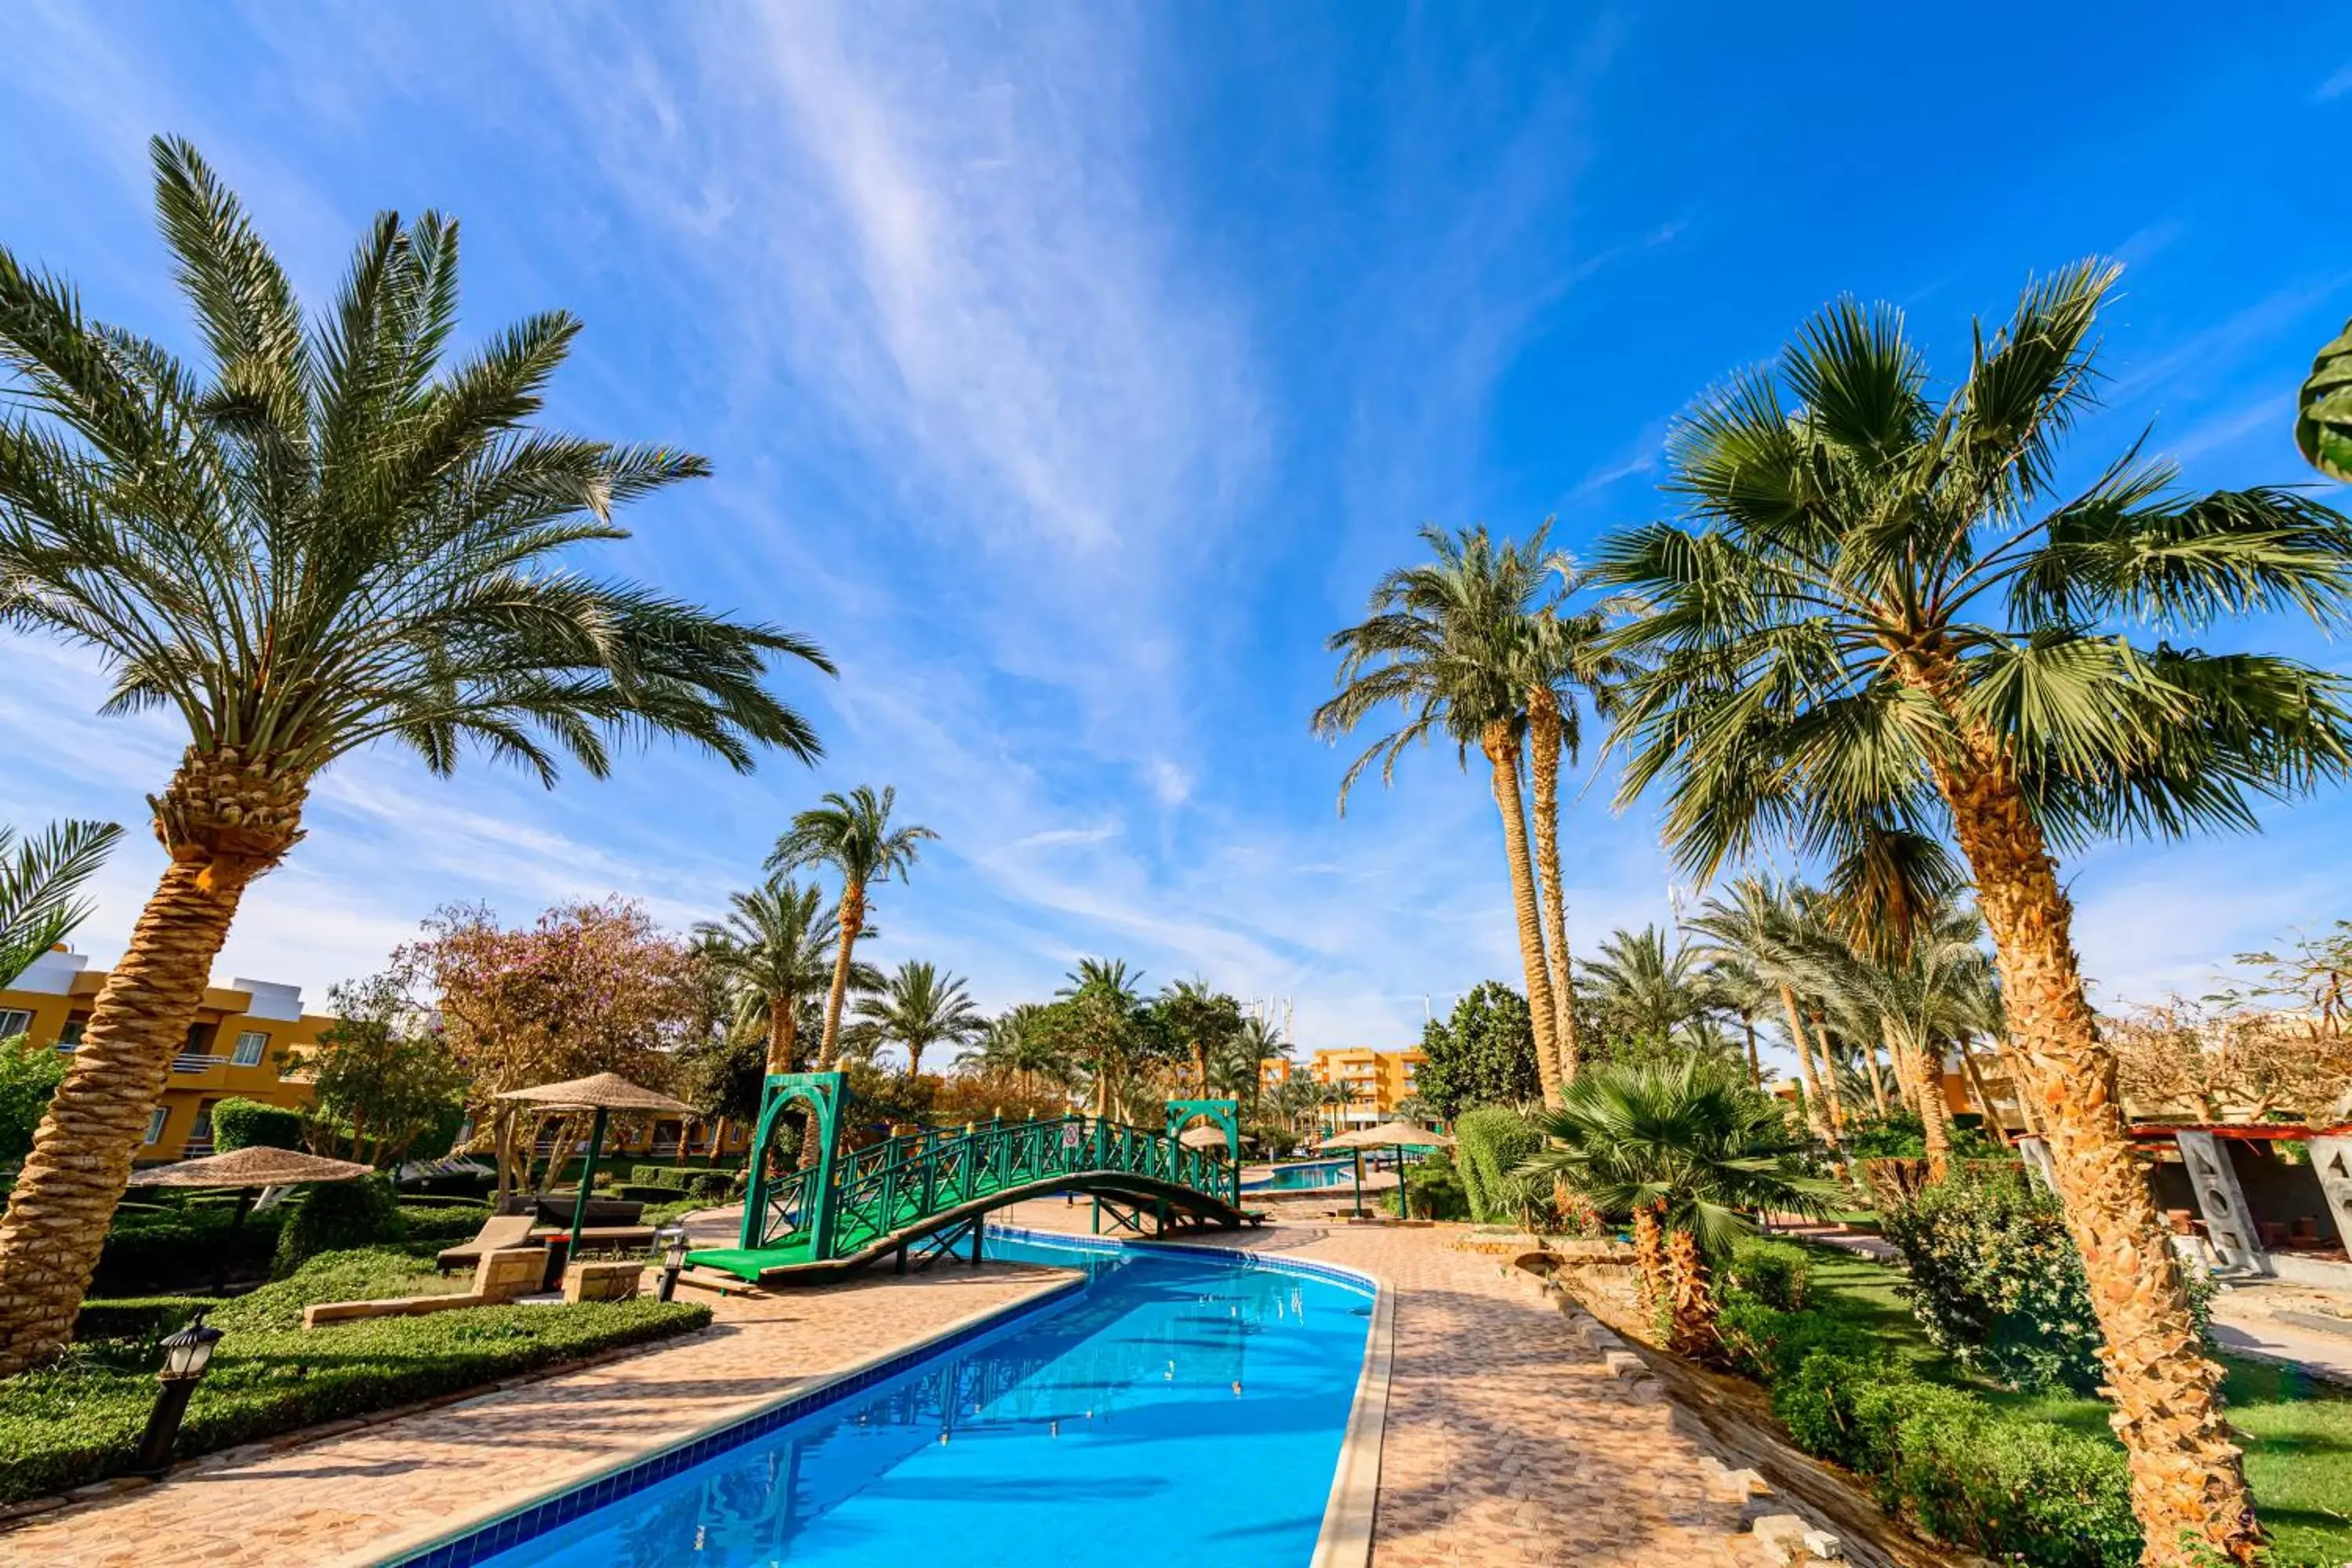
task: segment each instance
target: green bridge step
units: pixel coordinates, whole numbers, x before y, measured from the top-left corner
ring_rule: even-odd
[[[806,1237],[798,1237],[774,1247],[755,1249],[728,1248],[698,1249],[688,1253],[688,1263],[722,1271],[756,1284],[764,1270],[809,1263]]]

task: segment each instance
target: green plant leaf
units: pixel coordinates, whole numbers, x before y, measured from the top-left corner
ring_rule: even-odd
[[[2302,386],[2295,431],[2296,443],[2305,458],[2320,471],[2340,481],[2352,482],[2352,321],[2317,354],[2311,375]]]

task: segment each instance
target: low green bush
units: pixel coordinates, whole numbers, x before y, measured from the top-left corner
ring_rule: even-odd
[[[1791,1244],[1756,1237],[1743,1237],[1735,1243],[1721,1275],[1726,1287],[1741,1291],[1769,1306],[1783,1311],[1802,1310],[1808,1304],[1811,1293],[1811,1259],[1803,1248]]]
[[[2015,1388],[2093,1394],[2104,1380],[2098,1354],[2103,1340],[2092,1309],[2086,1278],[2055,1196],[2023,1176],[1994,1171],[1959,1170],[1883,1214],[1884,1234],[1904,1255],[1912,1310],[1936,1347],[1969,1370]],[[2210,1298],[2210,1284],[2199,1280],[2190,1291],[2200,1330]]]
[[[213,1107],[212,1122],[215,1148],[223,1152],[245,1147],[268,1147],[298,1151],[304,1147],[305,1121],[300,1111],[242,1098],[231,1098],[220,1101]]]
[[[663,1187],[698,1197],[722,1199],[729,1194],[740,1172],[730,1167],[709,1168],[646,1164],[631,1166],[628,1182],[636,1185]]]
[[[361,1415],[476,1386],[604,1350],[645,1342],[704,1327],[711,1315],[704,1304],[635,1300],[545,1307],[462,1309],[425,1317],[373,1320],[306,1331],[299,1328],[300,1309],[310,1301],[411,1293],[430,1288],[430,1265],[387,1249],[331,1254],[314,1259],[288,1279],[220,1305],[209,1320],[226,1330],[208,1376],[196,1387],[175,1453],[186,1457],[262,1438],[322,1421]],[[155,1393],[152,1348],[119,1338],[76,1345],[58,1363],[0,1383],[0,1502],[54,1493],[117,1473],[130,1462]]]
[[[290,1205],[292,1211],[281,1229],[272,1269],[273,1277],[284,1279],[317,1255],[402,1239],[404,1229],[392,1184],[381,1176],[367,1176],[350,1181],[313,1185]],[[479,1222],[465,1234],[473,1234]]]
[[[1543,1138],[1530,1118],[1507,1107],[1488,1106],[1465,1112],[1456,1122],[1458,1164],[1472,1217],[1480,1224],[1527,1223],[1538,1209],[1549,1207],[1549,1193],[1537,1194],[1527,1180],[1516,1174],[1518,1166],[1543,1147]]]
[[[1402,1190],[1392,1189],[1383,1196],[1382,1206],[1386,1212],[1401,1214],[1402,1217],[1444,1220],[1469,1219],[1471,1211],[1461,1176],[1453,1160],[1441,1151],[1406,1168]],[[1410,1198],[1409,1210],[1400,1210],[1401,1198]]]
[[[468,1240],[479,1232],[489,1213],[484,1205],[451,1206],[423,1206],[404,1203],[397,1207],[399,1238],[412,1242],[453,1242]]]
[[[86,1299],[78,1312],[73,1331],[75,1341],[118,1340],[151,1342],[185,1325],[198,1310],[220,1307],[220,1298],[173,1295],[115,1300]]]
[[[1905,1515],[1939,1538],[1989,1556],[2057,1568],[2128,1568],[2138,1562],[2141,1537],[2131,1512],[2126,1459],[2115,1446],[2043,1421],[2006,1414],[1968,1392],[1922,1381],[1882,1357],[1853,1357],[1815,1352],[1772,1392],[1773,1409],[1801,1447],[1867,1477],[1882,1507]]]

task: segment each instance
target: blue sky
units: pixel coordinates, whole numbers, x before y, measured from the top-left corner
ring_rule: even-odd
[[[2352,307],[2352,226],[2329,160],[2352,140],[2352,43],[2326,12],[2144,6],[2126,25],[2085,8],[1822,6],[837,5],[15,6],[0,63],[0,239],[77,279],[93,313],[182,344],[187,332],[148,213],[145,137],[189,134],[246,197],[310,298],[323,298],[372,212],[437,205],[465,221],[469,331],[560,304],[587,321],[551,416],[583,433],[698,447],[718,477],[645,507],[599,563],[816,637],[843,666],[839,681],[784,672],[829,749],[817,771],[779,759],[751,778],[662,749],[551,793],[478,763],[445,784],[390,753],[341,765],[314,793],[310,839],[249,898],[220,971],[324,984],[372,967],[438,902],[484,899],[517,920],[556,899],[625,892],[682,927],[749,882],[779,826],[822,789],[895,782],[904,815],[941,833],[910,887],[881,893],[877,958],[934,957],[994,1006],[1042,994],[1082,953],[1122,953],[1156,981],[1197,972],[1244,995],[1295,998],[1299,1044],[1403,1043],[1433,999],[1518,970],[1491,803],[1443,752],[1409,757],[1396,789],[1332,810],[1343,761],[1306,732],[1330,674],[1321,644],[1427,521],[1526,531],[1551,513],[1569,545],[1656,514],[1664,422],[1714,378],[1772,353],[1804,315],[1841,290],[1896,300],[1946,365],[2034,271],[2096,251],[2130,266],[2107,328],[2110,405],[2074,449],[2092,463],[2148,423],[2199,484],[2305,480],[2288,437],[2294,384]],[[2263,837],[2102,850],[2071,865],[2086,965],[2110,995],[2198,985],[2228,954],[2344,912],[2344,799],[2273,811]],[[0,820],[98,814],[137,825],[178,749],[163,725],[93,717],[101,686],[84,655],[23,642],[6,648]],[[1668,873],[1643,811],[1612,816],[1606,779],[1575,801],[1567,837],[1577,940],[1667,916]],[[161,861],[142,830],[110,869],[84,947],[110,960]]]

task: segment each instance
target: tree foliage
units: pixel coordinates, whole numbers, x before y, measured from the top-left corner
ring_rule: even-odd
[[[1439,1117],[1449,1121],[1476,1106],[1519,1106],[1538,1098],[1540,1088],[1530,1014],[1524,997],[1502,982],[1486,981],[1461,996],[1446,1019],[1425,1022],[1422,1045],[1427,1058],[1416,1074],[1418,1094]]]
[[[19,841],[15,829],[0,824],[0,988],[11,985],[34,961],[53,948],[92,912],[92,905],[78,896],[79,889],[98,870],[122,834],[118,825],[90,821],[67,821],[50,825],[43,833]]]
[[[13,1166],[21,1162],[31,1148],[34,1132],[67,1069],[66,1057],[52,1049],[29,1046],[24,1035],[0,1038],[0,1166]]]
[[[402,972],[393,970],[331,988],[331,1007],[336,1017],[305,1056],[313,1078],[312,1121],[344,1146],[350,1158],[383,1165],[397,1164],[435,1131],[453,1126],[464,1109],[470,1079],[453,1054],[445,1032],[414,1002]]]

